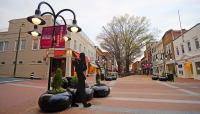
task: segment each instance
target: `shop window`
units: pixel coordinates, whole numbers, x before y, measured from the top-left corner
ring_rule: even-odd
[[[200,75],[200,62],[195,62],[196,70],[197,74]]]
[[[179,74],[182,75],[183,75],[183,71],[181,70],[179,70]]]

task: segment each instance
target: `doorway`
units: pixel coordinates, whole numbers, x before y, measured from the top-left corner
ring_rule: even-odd
[[[190,62],[188,62],[184,64],[185,76],[186,77],[190,78],[194,78],[193,75],[193,70],[192,63]]]
[[[55,74],[57,68],[61,68],[63,77],[65,76],[66,64],[66,58],[53,58],[52,70],[51,73]]]

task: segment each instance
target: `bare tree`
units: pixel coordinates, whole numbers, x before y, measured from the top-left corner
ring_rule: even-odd
[[[100,44],[102,48],[112,53],[116,58],[118,66],[118,70],[121,71],[121,64],[124,63],[125,65],[125,71],[128,72],[129,72],[129,66],[134,59],[141,54],[141,48],[143,48],[146,44],[148,42],[152,40],[153,38],[153,36],[151,32],[149,32],[149,29],[150,25],[148,20],[144,17],[133,16],[129,16],[128,14],[123,15],[125,16],[114,17],[112,21],[105,26],[103,26],[103,30],[98,37],[98,39],[101,39],[101,43]]]

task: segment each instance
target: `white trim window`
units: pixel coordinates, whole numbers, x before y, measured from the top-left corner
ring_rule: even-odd
[[[176,54],[179,55],[179,50],[177,45],[176,48]]]
[[[181,46],[182,53],[185,53],[184,46],[182,43]]]
[[[40,40],[38,38],[34,38],[32,41],[32,50],[38,50],[40,45]]]
[[[0,41],[0,52],[4,52],[4,42],[2,41]]]
[[[9,50],[9,41],[0,41],[0,52],[4,52]]]
[[[21,40],[20,45],[20,50],[25,50],[26,44],[26,40]]]
[[[78,41],[74,40],[74,50],[77,50],[77,42]]]
[[[196,49],[199,49],[200,47],[199,41],[198,38],[196,38],[194,39],[195,43]]]
[[[82,52],[82,44],[79,44],[79,52]]]
[[[191,51],[191,45],[190,41],[187,42],[188,50],[189,51]]]
[[[26,40],[21,40],[19,43],[19,50],[24,50],[26,45]],[[18,41],[16,39],[15,43],[15,47],[14,49],[16,52],[17,48],[17,45]]]
[[[9,41],[5,41],[4,44],[4,51],[8,51],[9,49]]]

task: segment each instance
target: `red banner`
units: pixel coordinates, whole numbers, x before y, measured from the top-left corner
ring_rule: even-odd
[[[40,43],[40,48],[42,49],[46,49],[51,48],[52,44],[52,37],[53,27],[43,27],[42,32]]]
[[[55,26],[54,34],[54,43],[52,48],[52,35],[53,29],[54,27],[52,26],[47,27],[43,27],[41,38],[40,43],[40,47],[41,49],[56,48],[63,48],[65,47],[65,43],[64,36],[66,32],[66,26],[64,25],[58,25],[60,26]]]
[[[56,26],[54,34],[55,38],[54,44],[54,48],[65,48],[65,42],[64,38],[66,31],[66,26],[64,25],[58,25],[60,26]]]

